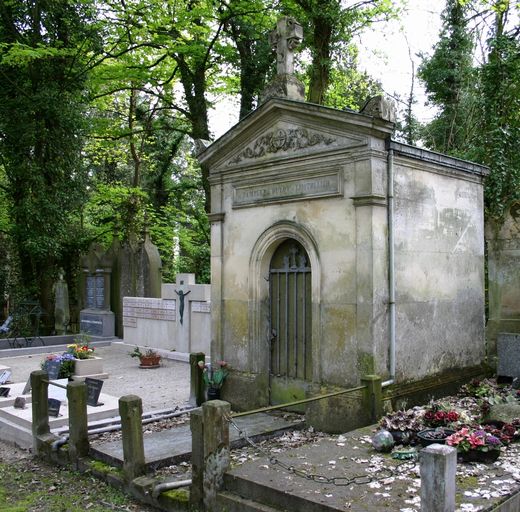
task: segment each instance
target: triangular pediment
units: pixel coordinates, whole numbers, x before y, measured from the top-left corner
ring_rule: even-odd
[[[268,104],[263,106],[246,118],[206,149],[198,158],[209,165],[212,173],[265,164],[362,147],[367,145],[373,127],[370,118],[356,113],[341,111],[302,102],[274,100]]]

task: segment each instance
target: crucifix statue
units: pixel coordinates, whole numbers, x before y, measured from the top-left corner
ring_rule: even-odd
[[[288,17],[282,17],[277,23],[276,29],[269,34],[269,41],[272,47],[276,50],[277,58],[277,75],[294,74],[294,54],[293,50],[300,44],[303,39],[303,31],[302,27],[294,18]]]

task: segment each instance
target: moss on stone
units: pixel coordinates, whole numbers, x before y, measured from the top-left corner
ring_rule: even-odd
[[[358,364],[360,375],[374,374],[375,370],[375,361],[373,355],[365,352],[360,352],[358,355]]]
[[[112,466],[101,461],[93,460],[89,462],[90,468],[94,471],[96,471],[104,475],[111,474],[119,475],[120,477],[123,473],[122,469]]]
[[[184,489],[180,488],[182,489],[174,489],[166,491],[161,495],[165,497],[168,499],[183,503],[188,503],[189,501],[190,494],[188,490]]]

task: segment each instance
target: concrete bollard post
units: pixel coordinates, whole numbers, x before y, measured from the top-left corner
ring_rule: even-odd
[[[48,379],[48,375],[46,371],[42,370],[32,372],[30,376],[32,395],[32,423],[33,449],[35,454],[40,454],[44,444],[42,438],[50,433],[48,410],[48,383],[43,381]]]
[[[213,400],[203,404],[202,408],[204,449],[203,456],[204,463],[203,478],[203,485],[204,497],[203,495],[204,509],[207,512],[220,512],[216,502],[216,496],[223,484],[223,477],[230,465],[229,424],[226,417],[230,415],[230,403],[219,400]]]
[[[204,390],[203,373],[198,365],[199,361],[205,362],[205,354],[200,352],[198,353],[190,353],[190,396],[189,403],[193,406],[201,406],[204,401]]]
[[[88,429],[87,406],[87,387],[85,382],[79,381],[68,382],[67,389],[67,394],[69,417],[69,454],[71,462],[77,462],[78,458],[88,455],[89,451]]]
[[[421,496],[421,512],[455,512],[456,479],[457,450],[454,447],[438,444],[433,444],[420,451]]]
[[[121,419],[123,454],[124,462],[122,467],[126,477],[129,481],[145,474],[145,466],[144,447],[142,427],[142,402],[141,398],[135,395],[126,395],[119,398],[119,411]]]
[[[204,484],[204,442],[203,419],[203,414],[201,408],[190,412],[190,426],[192,438],[192,451],[191,455],[192,469],[192,484],[190,490],[190,504],[193,510],[203,510]]]
[[[366,375],[361,378],[361,384],[367,386],[363,393],[363,405],[368,414],[369,421],[374,422],[378,421],[381,418],[383,410],[382,403],[382,381],[380,376],[376,375]]]

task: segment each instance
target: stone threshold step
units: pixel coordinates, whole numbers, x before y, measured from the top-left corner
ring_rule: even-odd
[[[235,494],[224,491],[217,494],[217,503],[221,510],[228,512],[288,512],[287,509],[274,508],[239,496]]]

